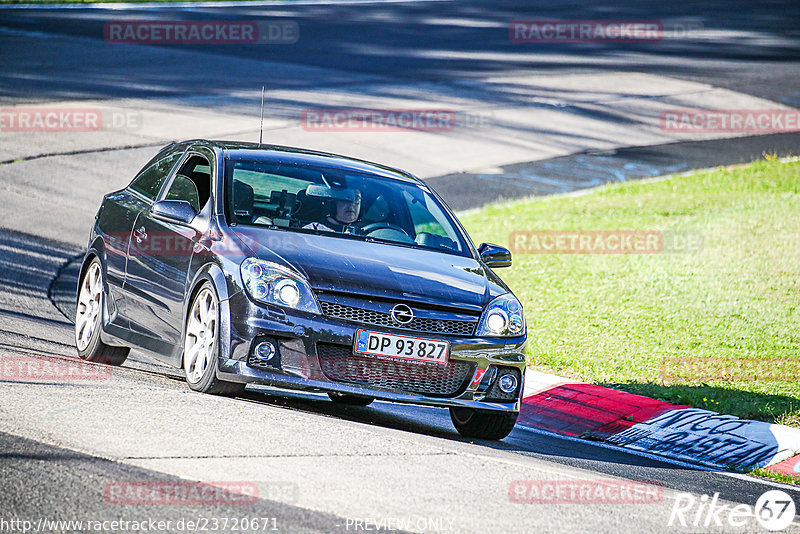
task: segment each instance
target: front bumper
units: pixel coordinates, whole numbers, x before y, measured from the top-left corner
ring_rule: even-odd
[[[521,394],[524,386],[525,360],[522,350],[525,344],[525,336],[514,338],[479,338],[425,333],[354,323],[252,302],[242,291],[230,298],[223,306],[223,317],[230,316],[229,339],[222,342],[230,348],[221,352],[228,356],[220,358],[216,373],[219,379],[233,382],[262,384],[276,387],[361,395],[394,402],[447,407],[465,407],[503,411],[519,411]],[[448,384],[426,384],[418,378],[427,374],[417,364],[370,358],[368,363],[352,353],[354,336],[358,329],[449,341],[451,349],[448,365],[457,368],[458,375],[441,372],[442,367],[430,369],[430,380],[449,380]],[[248,364],[248,358],[256,344],[266,339],[278,342],[279,354],[270,366],[255,367]],[[386,379],[353,381],[334,370],[356,363],[372,365],[370,377],[394,374]],[[496,381],[501,372],[509,372],[517,369],[518,385],[513,395],[497,395]],[[338,347],[344,357],[335,360],[336,366],[318,349],[320,345],[327,347]],[[402,376],[409,368],[421,387],[409,386],[409,380]]]

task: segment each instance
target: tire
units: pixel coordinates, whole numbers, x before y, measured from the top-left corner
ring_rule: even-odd
[[[491,440],[499,440],[508,436],[514,427],[518,416],[518,412],[503,412],[471,409],[473,408],[450,407],[451,419],[457,431],[463,436]]]
[[[78,285],[75,321],[75,341],[78,354],[82,360],[107,364],[118,366],[124,363],[130,351],[129,347],[120,347],[107,345],[101,339],[103,312],[105,300],[102,265],[98,259],[94,258],[85,271]]]
[[[186,320],[183,342],[183,367],[189,388],[199,392],[224,396],[235,396],[243,392],[245,388],[244,384],[230,382],[219,380],[216,376],[216,366],[220,351],[219,336],[219,300],[211,283],[205,282],[193,299]]]
[[[335,392],[328,392],[328,396],[334,403],[355,406],[367,406],[372,403],[375,399],[371,397],[344,394]]]

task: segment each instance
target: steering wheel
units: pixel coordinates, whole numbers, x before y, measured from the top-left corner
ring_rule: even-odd
[[[377,222],[368,224],[362,227],[362,231],[366,236],[376,231],[384,229],[389,229],[401,232],[407,237],[410,238],[410,235],[401,227],[391,223],[385,222]]]

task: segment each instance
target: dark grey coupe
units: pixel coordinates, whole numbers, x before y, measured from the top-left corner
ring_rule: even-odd
[[[526,328],[521,304],[491,269],[512,264],[508,250],[488,243],[476,248],[454,215],[427,185],[405,172],[346,157],[286,147],[199,140],[171,144],[160,151],[124,189],[106,195],[97,214],[79,280],[75,341],[81,358],[121,365],[132,347],[184,371],[189,387],[200,392],[234,395],[250,383],[326,392],[334,402],[367,405],[375,399],[447,407],[457,431],[466,436],[494,439],[506,437],[516,423],[524,381]]]

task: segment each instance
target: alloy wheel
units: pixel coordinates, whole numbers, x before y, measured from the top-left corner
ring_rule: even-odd
[[[218,326],[218,306],[216,297],[210,289],[204,287],[198,294],[193,303],[187,325],[184,346],[184,367],[188,381],[195,383],[199,382],[202,378],[208,365],[214,361]]]
[[[75,335],[77,347],[81,351],[86,350],[99,323],[98,318],[100,313],[102,300],[102,280],[100,266],[97,262],[91,264],[85,276],[81,285],[78,301],[75,325]]]

